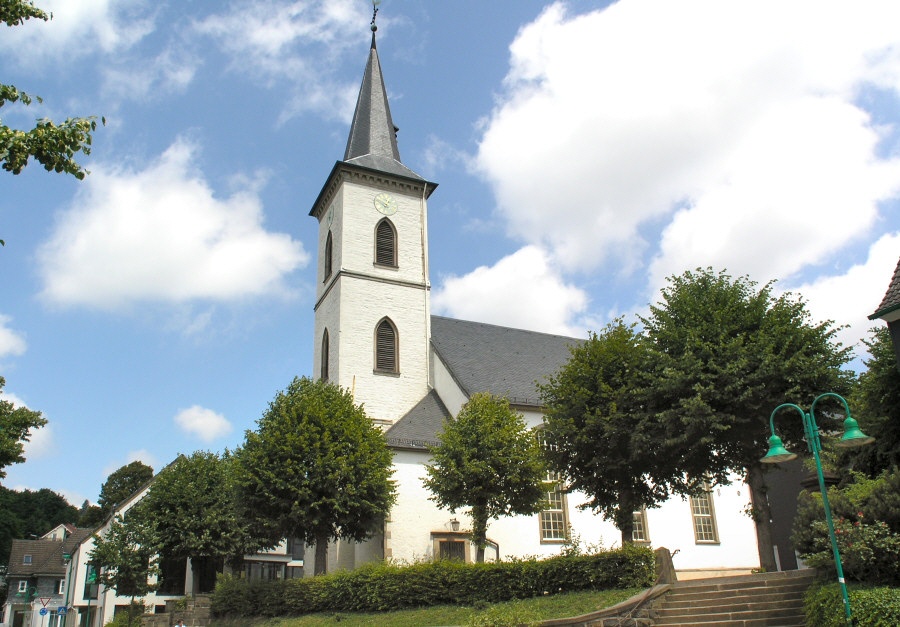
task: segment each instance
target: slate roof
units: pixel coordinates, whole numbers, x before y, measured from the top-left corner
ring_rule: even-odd
[[[32,540],[13,539],[11,546],[7,576],[22,578],[36,576],[65,577],[65,570],[64,553],[72,553],[77,545],[93,533],[93,529],[81,528],[76,528],[63,540],[42,539]],[[31,564],[25,564],[24,560],[25,555],[31,555]]]
[[[899,260],[891,281],[882,301],[877,310],[867,317],[871,320],[879,318],[900,308],[900,262]]]
[[[452,376],[468,397],[480,391],[507,397],[513,405],[539,408],[541,404],[536,384],[557,371],[570,358],[570,347],[582,343],[581,339],[435,316],[431,317],[431,341],[433,349],[449,369]],[[386,432],[388,444],[395,448],[422,449],[437,443],[437,435],[449,412],[433,390]]]

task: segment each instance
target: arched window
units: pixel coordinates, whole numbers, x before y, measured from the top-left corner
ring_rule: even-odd
[[[379,265],[384,265],[397,267],[397,238],[396,231],[391,221],[386,218],[378,222],[375,231],[375,263]]]
[[[375,370],[379,372],[395,373],[399,373],[398,345],[399,347],[398,336],[395,326],[388,318],[384,318],[377,325],[375,331]]]
[[[331,230],[327,235],[324,250],[324,260],[323,264],[324,270],[323,282],[329,278],[332,272],[332,257],[333,243]]]
[[[327,329],[325,329],[322,337],[321,354],[321,365],[320,378],[325,381],[329,380],[329,334]]]

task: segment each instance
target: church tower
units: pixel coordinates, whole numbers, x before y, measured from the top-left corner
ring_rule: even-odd
[[[327,379],[353,391],[356,402],[364,403],[367,414],[378,424],[387,427],[397,421],[427,393],[429,385],[430,318],[427,233],[427,199],[436,187],[402,164],[377,52],[373,19],[371,45],[343,160],[336,162],[310,213],[319,223],[315,308],[314,377]]]

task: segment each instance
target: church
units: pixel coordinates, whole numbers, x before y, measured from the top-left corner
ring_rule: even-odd
[[[309,213],[318,223],[313,375],[347,388],[385,434],[393,453],[398,499],[380,535],[365,543],[339,543],[329,548],[328,570],[351,568],[379,558],[410,562],[448,557],[474,562],[475,550],[468,540],[470,522],[463,512],[453,513],[437,508],[423,484],[429,445],[436,444],[444,419],[456,415],[473,393],[484,392],[506,397],[532,429],[542,425],[542,407],[535,383],[556,372],[569,356],[569,347],[582,340],[431,315],[430,298],[427,203],[437,187],[402,163],[377,50],[373,20],[372,41],[343,159],[335,163]],[[680,577],[746,572],[759,566],[754,525],[747,513],[750,491],[739,480],[730,486],[714,486],[704,495],[687,499],[675,497],[657,509],[635,512],[634,541],[675,551],[674,563]],[[620,532],[595,512],[577,509],[586,496],[555,490],[547,494],[548,509],[536,515],[489,520],[486,559],[557,555],[568,540],[577,539],[584,546],[611,546],[619,542]]]

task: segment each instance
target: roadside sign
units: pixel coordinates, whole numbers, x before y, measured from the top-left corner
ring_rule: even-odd
[[[48,614],[50,612],[49,611],[46,607],[42,607],[39,611],[40,616],[44,616]]]
[[[67,609],[65,606],[61,606],[57,608],[57,613],[60,615],[64,615],[67,613]]]
[[[51,600],[51,598],[40,598],[41,605],[45,608],[49,603]]]

